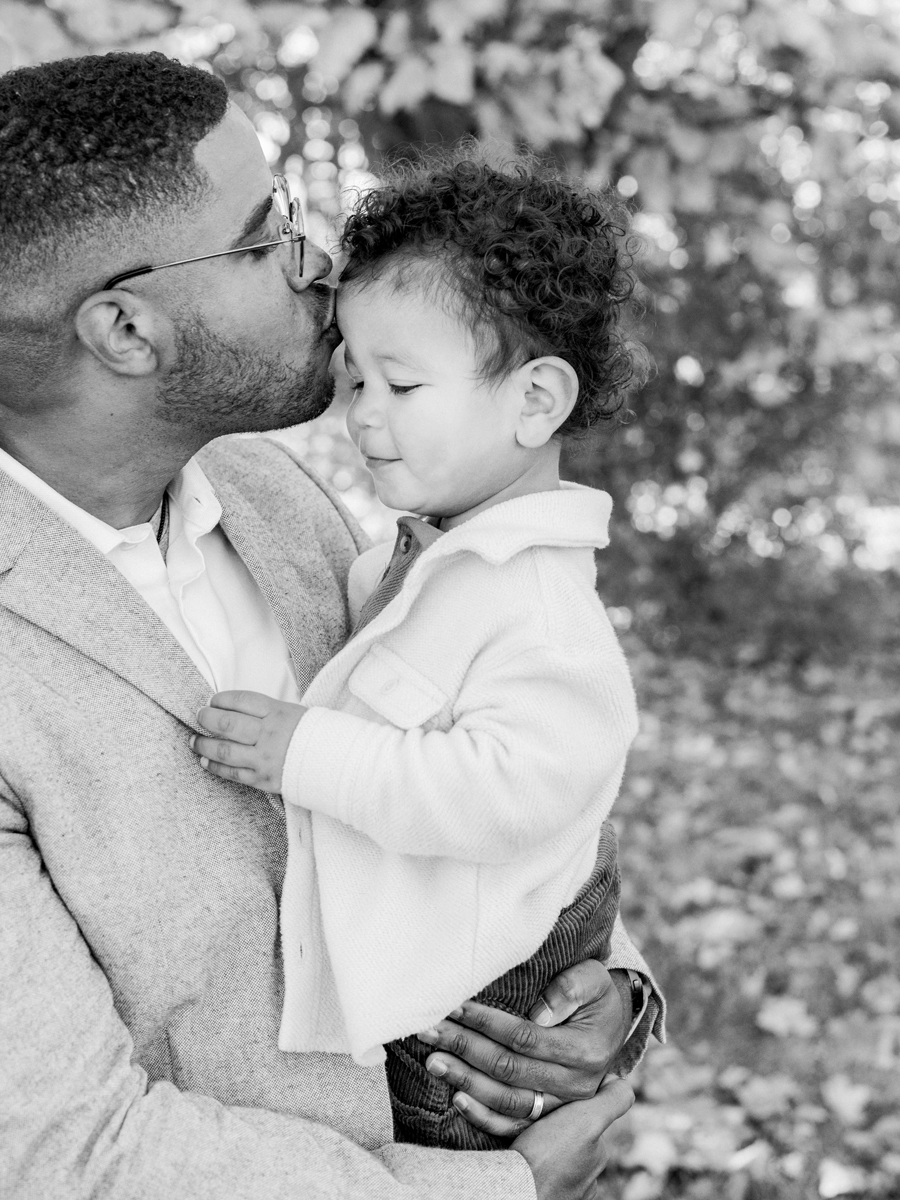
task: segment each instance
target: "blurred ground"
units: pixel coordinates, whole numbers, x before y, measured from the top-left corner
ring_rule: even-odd
[[[670,1003],[668,1046],[653,1047],[634,1078],[638,1104],[616,1130],[609,1179],[610,1200],[820,1200],[851,1195],[897,1200],[900,1186],[900,663],[874,656],[839,666],[730,668],[655,650],[631,633],[622,634],[642,710],[642,727],[613,816],[620,834],[624,918],[658,975]],[[394,514],[379,506],[344,428],[340,403],[320,420],[282,435],[332,481],[373,538],[392,537]]]
[[[615,814],[621,838],[625,918],[660,977],[670,1004],[670,1045],[649,1055],[635,1082],[638,1102],[617,1140],[618,1195],[627,1200],[685,1197],[743,1200],[844,1196],[900,1197],[900,871],[900,822],[898,817],[900,666],[865,662],[841,669],[810,668],[794,677],[782,668],[724,673],[697,660],[665,658],[624,637],[642,708],[642,729]]]

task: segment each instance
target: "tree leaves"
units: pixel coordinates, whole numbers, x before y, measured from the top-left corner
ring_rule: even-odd
[[[808,659],[814,640],[768,601],[798,589],[830,632],[817,640],[837,654],[855,651],[863,626],[881,638],[891,622],[852,622],[835,597],[845,593],[875,612],[890,584],[865,574],[886,555],[874,551],[869,510],[897,507],[900,434],[889,421],[900,371],[895,260],[900,233],[896,106],[900,36],[889,0],[843,5],[803,0],[738,0],[599,3],[595,0],[398,0],[389,4],[180,1],[54,0],[53,6],[1,0],[0,51],[9,65],[120,44],[161,48],[223,72],[264,136],[266,151],[306,184],[313,232],[323,238],[355,188],[372,182],[369,159],[416,141],[449,141],[469,131],[533,145],[599,184],[617,183],[640,217],[647,314],[639,331],[657,363],[656,379],[635,403],[640,422],[568,464],[572,475],[611,489],[617,502],[613,542],[618,593],[610,597],[658,646],[709,647],[712,652]],[[630,492],[652,485],[663,495],[682,494],[672,522],[629,520]],[[706,488],[702,514],[684,508],[696,479]],[[814,534],[803,514],[812,504],[827,520]],[[675,584],[647,594],[646,574]],[[274,138],[272,112],[290,136]],[[700,367],[688,378],[677,364],[690,360]],[[325,139],[333,154],[309,153]]]

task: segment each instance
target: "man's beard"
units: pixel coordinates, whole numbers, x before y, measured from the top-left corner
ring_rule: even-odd
[[[246,345],[238,346],[213,333],[201,318],[191,315],[180,322],[176,335],[177,361],[163,382],[159,392],[159,415],[171,423],[199,427],[214,437],[226,433],[263,431],[283,428],[313,420],[328,408],[334,393],[334,380],[320,361],[308,361],[302,369],[261,353]]]

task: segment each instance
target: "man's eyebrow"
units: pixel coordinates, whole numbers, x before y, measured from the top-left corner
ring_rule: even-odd
[[[262,232],[263,227],[273,206],[273,197],[271,194],[257,204],[248,216],[239,234],[232,244],[231,248],[237,249],[249,238]]]

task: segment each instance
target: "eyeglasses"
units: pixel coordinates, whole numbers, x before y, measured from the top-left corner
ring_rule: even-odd
[[[304,266],[305,233],[300,200],[292,195],[290,187],[285,177],[279,174],[273,178],[273,195],[282,218],[280,237],[276,239],[157,265],[146,265],[118,274],[105,283],[103,290],[110,290],[126,280],[160,270],[214,258],[244,253],[278,245],[289,245],[291,255],[291,271],[298,280],[302,278]]]

